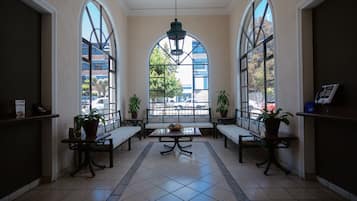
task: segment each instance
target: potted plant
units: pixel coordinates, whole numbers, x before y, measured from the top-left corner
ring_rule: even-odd
[[[282,122],[286,124],[287,125],[289,125],[290,122],[288,118],[293,116],[294,115],[289,112],[282,112],[282,108],[278,108],[277,110],[273,110],[263,109],[261,114],[258,116],[257,120],[262,121],[264,122],[266,133],[266,137],[268,138],[272,138],[277,137],[280,125],[280,122]]]
[[[135,95],[137,94],[134,94],[131,98],[130,96],[129,103],[129,111],[127,112],[131,113],[132,119],[136,119],[137,117],[138,112],[140,108],[140,104],[141,102],[140,98]]]
[[[225,90],[220,90],[218,95],[217,102],[217,107],[216,112],[220,112],[221,116],[222,117],[226,117],[227,115],[229,105],[228,92],[227,94]]]
[[[104,125],[104,117],[101,113],[100,115],[97,110],[92,110],[87,114],[78,115],[74,118],[75,120],[75,132],[80,132],[81,127],[83,127],[84,130],[87,137],[91,138],[95,138],[97,133],[97,130],[99,122],[100,120]]]

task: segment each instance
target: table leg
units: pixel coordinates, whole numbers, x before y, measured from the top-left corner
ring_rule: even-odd
[[[267,163],[269,161],[267,160],[262,161],[264,162],[256,163],[256,166],[259,167]]]
[[[177,143],[179,150],[183,152],[187,153],[191,155],[192,153],[192,152],[182,149],[188,146],[186,146],[182,147],[179,143]]]
[[[96,167],[103,169],[107,166],[104,165],[101,165],[97,164],[94,160],[91,160],[91,163]]]
[[[192,144],[188,145],[182,146],[180,145],[181,148],[185,148],[192,147]]]
[[[267,163],[267,165],[264,172],[265,175],[268,176],[268,172],[272,163],[274,164],[286,174],[289,174],[290,172],[290,171],[281,166],[281,165],[277,160],[275,156],[274,149],[274,147],[269,147],[268,150],[269,154],[268,159],[260,163],[256,163],[257,167],[259,167]]]
[[[173,149],[171,148],[174,147],[166,144],[162,145],[167,148]]]
[[[172,147],[168,145],[164,146],[166,145],[163,146],[168,147],[171,148],[169,150],[160,152],[162,155],[170,152],[173,151],[177,144],[176,139],[175,142],[173,146]]]

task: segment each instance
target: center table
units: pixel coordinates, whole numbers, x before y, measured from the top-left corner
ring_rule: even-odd
[[[169,137],[174,139],[174,144],[175,145],[171,146],[165,144],[164,146],[169,148],[169,150],[159,152],[162,154],[165,154],[170,152],[173,151],[176,146],[180,149],[179,150],[185,153],[192,154],[192,152],[184,149],[193,145],[182,146],[179,139],[185,137],[197,137],[201,136],[201,133],[199,129],[197,128],[183,128],[179,130],[174,130],[174,131],[167,128],[163,129],[157,129],[152,132],[149,136],[150,137]]]

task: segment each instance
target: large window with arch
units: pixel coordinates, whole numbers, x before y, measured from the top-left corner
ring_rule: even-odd
[[[171,55],[168,37],[166,37],[159,41],[154,47],[150,55],[149,70],[150,74],[149,79],[149,104],[150,114],[155,115],[177,115],[179,110],[180,115],[195,115],[208,114],[209,102],[208,58],[206,50],[200,41],[190,36],[186,36],[184,40],[183,54],[179,56]]]
[[[276,93],[275,88],[275,73],[274,50],[274,42],[273,21],[271,9],[267,0],[254,0],[249,6],[248,11],[244,19],[243,25],[240,38],[240,107],[243,112],[242,114],[249,114],[245,112],[260,113],[262,109],[268,109],[270,110],[275,108]],[[251,118],[255,118],[257,116],[252,114]]]
[[[83,114],[85,114],[94,109],[104,114],[114,113],[117,109],[117,97],[116,90],[117,92],[116,75],[116,54],[115,39],[112,26],[106,13],[102,6],[97,1],[89,1],[84,7],[82,15],[82,27],[81,68],[81,110]]]

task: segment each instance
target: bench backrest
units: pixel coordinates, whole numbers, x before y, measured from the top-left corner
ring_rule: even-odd
[[[97,136],[113,130],[120,127],[121,125],[121,115],[120,110],[112,113],[104,114],[104,124],[101,122],[99,123],[97,131]],[[76,122],[76,117],[74,117],[74,130],[76,130],[78,126]],[[85,133],[83,129],[84,128],[80,128],[81,131],[80,132],[84,134]]]
[[[98,127],[97,135],[112,131],[113,130],[120,127],[121,125],[121,114],[119,109],[118,111],[111,113],[104,114],[104,117],[105,123],[100,123]]]
[[[262,121],[258,121],[257,118],[259,115],[260,114],[244,111],[243,111],[236,109],[235,114],[236,124],[241,127],[250,131],[251,131],[251,133],[257,136],[260,136],[263,131],[264,133],[265,128],[263,123]]]
[[[165,108],[161,108],[159,109],[147,109],[146,112],[146,122],[149,123],[176,123],[195,122],[211,122],[211,110],[210,108],[198,109],[183,109]]]

